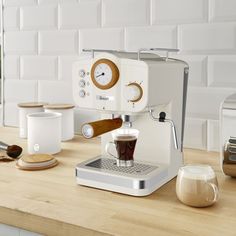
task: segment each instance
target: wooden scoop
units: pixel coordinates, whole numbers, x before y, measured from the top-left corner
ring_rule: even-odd
[[[2,142],[0,142],[0,149],[5,150],[8,156],[14,158],[15,158],[19,157],[23,150],[20,146],[14,145],[9,145]]]

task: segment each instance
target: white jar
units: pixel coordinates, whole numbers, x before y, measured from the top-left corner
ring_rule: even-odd
[[[59,113],[47,113],[43,112],[41,113],[35,113],[27,115],[28,121],[28,153],[31,154],[55,154],[60,152],[61,150],[61,116],[63,116]]]
[[[20,103],[18,104],[19,110],[19,134],[20,138],[27,138],[27,115],[33,113],[44,112],[44,108],[42,107],[46,104],[44,103],[39,103],[33,102],[31,103]]]
[[[74,135],[74,105],[70,104],[49,104],[44,106],[45,110],[45,112],[57,112],[62,114],[62,136],[61,140],[63,141],[67,141],[73,139]]]

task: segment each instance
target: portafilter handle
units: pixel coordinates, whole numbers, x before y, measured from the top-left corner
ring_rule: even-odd
[[[121,127],[123,122],[121,118],[115,118],[113,119],[106,119],[93,122],[87,123],[82,126],[82,134],[85,138],[89,139],[103,134],[119,128]]]

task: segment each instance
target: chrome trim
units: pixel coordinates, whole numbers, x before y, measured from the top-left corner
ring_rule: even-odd
[[[90,52],[92,53],[92,57],[94,58],[94,54],[95,52],[99,52],[116,53],[137,53],[137,59],[140,60],[140,56],[142,53],[143,52],[165,51],[166,53],[165,61],[169,59],[169,53],[172,52],[178,52],[179,50],[180,49],[170,48],[141,48],[137,51],[132,51],[116,50],[99,49],[84,49],[81,51],[86,52]]]
[[[184,134],[185,123],[186,109],[187,95],[188,79],[189,71],[189,67],[187,67],[184,69],[184,73],[183,88],[183,94],[182,111],[182,121],[181,142],[181,152],[183,152],[183,148]]]
[[[153,51],[165,51],[166,53],[166,58],[164,59],[168,60],[169,56],[169,52],[178,52],[179,50],[180,49],[166,48],[143,48],[139,49],[137,53],[138,53],[138,60],[140,60],[140,55],[142,52]]]

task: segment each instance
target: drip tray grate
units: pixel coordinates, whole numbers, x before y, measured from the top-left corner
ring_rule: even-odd
[[[151,165],[134,162],[134,166],[130,167],[120,167],[116,165],[116,161],[108,158],[99,158],[101,159],[97,159],[91,162],[86,164],[85,166],[97,169],[106,171],[107,170],[116,172],[129,174],[136,175],[146,175],[150,173],[154,170],[158,168],[158,166],[153,166]]]

